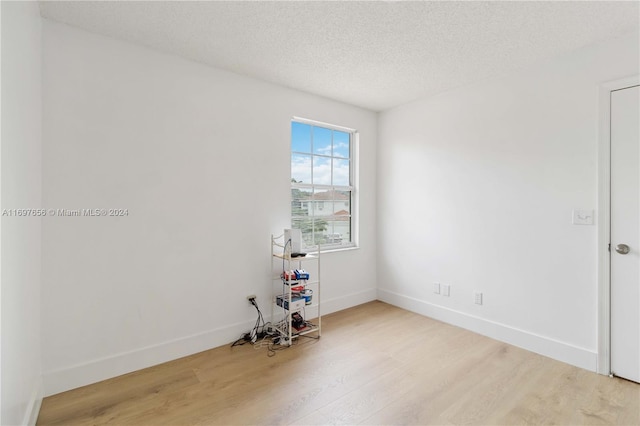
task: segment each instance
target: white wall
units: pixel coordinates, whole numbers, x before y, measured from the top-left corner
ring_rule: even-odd
[[[41,203],[42,106],[41,95],[41,44],[42,26],[37,2],[1,2],[2,54],[1,141],[1,209],[39,208]],[[0,423],[4,425],[34,424],[42,398],[41,371],[40,290],[41,284],[41,218],[1,216],[1,261],[1,408]]]
[[[44,21],[44,101],[43,196],[46,208],[126,208],[128,217],[47,217],[43,224],[43,316],[45,392],[51,394],[236,340],[255,320],[255,310],[246,302],[246,295],[255,293],[265,313],[269,313],[270,261],[270,235],[289,225],[290,120],[294,115],[358,129],[360,133],[360,250],[327,254],[323,259],[323,312],[328,313],[376,298],[375,241],[375,195],[376,113],[253,80],[130,44]]]
[[[596,226],[572,226],[572,209],[597,209],[598,84],[638,73],[638,33],[576,51],[517,73],[454,90],[382,113],[379,118],[378,185],[378,273],[379,299],[450,322],[526,348],[595,371],[597,343],[597,273]],[[451,297],[433,294],[433,282],[451,285]],[[484,292],[484,305],[474,305],[474,291]]]

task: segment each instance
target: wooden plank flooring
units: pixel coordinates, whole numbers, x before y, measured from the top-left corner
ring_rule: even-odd
[[[640,425],[640,385],[596,374],[379,302],[372,302],[323,317],[323,337],[319,340],[303,339],[296,345],[268,357],[266,348],[257,349],[249,345],[233,347],[226,346],[43,399],[38,425],[117,425],[352,424],[439,424],[511,425],[528,424],[592,425]]]

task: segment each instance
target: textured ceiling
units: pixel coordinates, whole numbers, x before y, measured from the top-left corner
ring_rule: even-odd
[[[109,1],[105,2],[68,2],[46,1],[39,4],[42,16],[101,34],[137,43],[227,70],[378,111],[538,62],[567,51],[633,31],[639,27],[640,11],[638,2],[341,2],[148,2]]]

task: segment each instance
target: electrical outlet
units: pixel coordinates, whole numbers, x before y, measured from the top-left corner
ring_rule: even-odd
[[[573,209],[572,224],[575,225],[593,225],[594,221],[594,210]]]
[[[254,294],[252,294],[247,296],[247,300],[248,300],[250,304],[251,302],[251,300],[255,300],[256,299],[256,295]]]
[[[433,286],[433,292],[436,294],[440,294],[440,283],[434,283]]]
[[[450,296],[450,285],[446,284],[445,283],[442,287],[442,295],[448,297]]]
[[[479,292],[476,292],[475,295],[475,304],[482,305],[483,303],[483,293]]]

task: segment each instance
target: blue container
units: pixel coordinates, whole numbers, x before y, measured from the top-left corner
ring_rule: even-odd
[[[305,300],[305,305],[310,305],[312,304],[312,300],[313,292],[311,289],[305,289],[301,294],[301,295]]]

